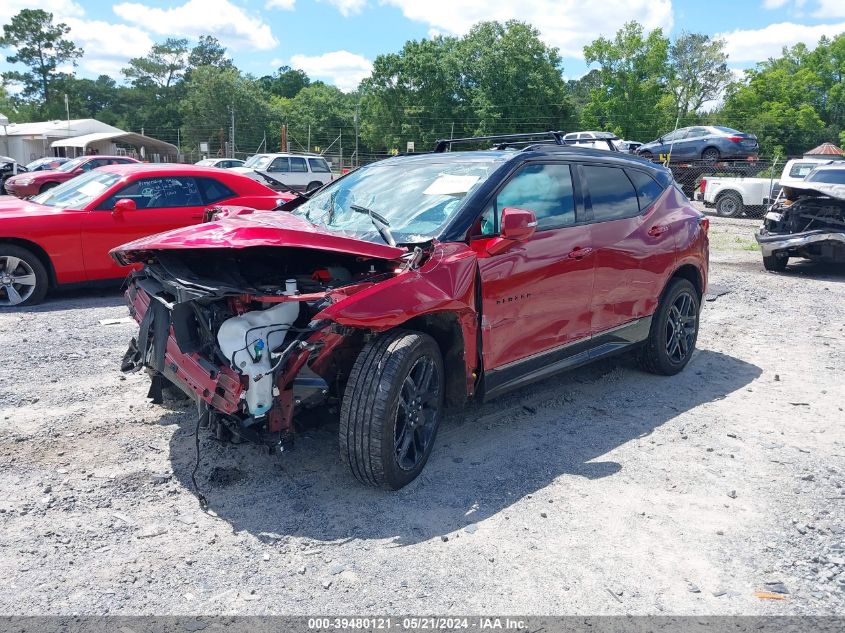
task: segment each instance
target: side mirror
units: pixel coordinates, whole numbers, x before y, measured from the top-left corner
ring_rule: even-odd
[[[134,200],[128,198],[120,199],[116,202],[112,212],[114,216],[119,216],[126,212],[132,212],[137,210],[137,206]]]
[[[500,236],[503,239],[514,241],[524,241],[530,238],[535,232],[538,224],[533,211],[509,207],[502,210]]]

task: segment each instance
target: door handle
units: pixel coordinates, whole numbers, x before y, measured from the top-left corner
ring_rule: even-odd
[[[648,235],[652,237],[658,237],[667,231],[668,231],[669,227],[665,225],[657,225],[652,227],[648,231]]]
[[[577,247],[568,253],[568,258],[578,260],[582,259],[593,252],[594,249],[590,247],[581,248]]]

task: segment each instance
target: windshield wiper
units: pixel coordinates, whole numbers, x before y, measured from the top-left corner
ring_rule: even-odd
[[[389,229],[390,224],[386,218],[369,208],[354,204],[349,207],[354,212],[365,214],[369,216],[373,224],[385,242],[391,246],[395,247],[396,243]]]

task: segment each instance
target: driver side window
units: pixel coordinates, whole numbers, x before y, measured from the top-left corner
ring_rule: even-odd
[[[533,211],[538,221],[537,231],[574,225],[576,221],[572,179],[570,166],[565,164],[530,164],[523,167],[499,192],[492,203],[481,216],[481,234],[486,236],[498,234],[502,209],[510,207]]]
[[[127,185],[101,203],[97,209],[102,210],[113,210],[117,201],[124,198],[134,200],[138,209],[144,209],[204,206],[195,178],[181,177],[152,178],[142,179]]]

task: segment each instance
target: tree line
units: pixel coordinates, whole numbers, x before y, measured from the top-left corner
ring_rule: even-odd
[[[440,36],[407,42],[400,51],[376,56],[372,73],[348,94],[285,65],[260,78],[238,70],[217,38],[203,35],[193,46],[185,39],[169,38],[154,45],[146,56],[129,60],[119,79],[104,74],[95,79],[81,78],[72,72],[85,52],[73,43],[69,28],[41,9],[23,9],[3,27],[0,43],[13,70],[3,73],[0,110],[13,121],[91,117],[124,129],[145,132],[194,152],[200,143],[209,143],[212,155],[231,140],[233,117],[238,151],[279,150],[282,125],[294,150],[326,149],[331,144],[343,145],[347,158],[355,145],[361,158],[404,150],[410,140],[418,150],[429,149],[437,138],[546,130],[593,129],[611,131],[628,140],[649,141],[679,126],[716,123],[759,135],[762,155],[795,155],[825,140],[845,143],[845,34],[822,38],[813,50],[802,44],[783,49],[781,57],[764,60],[738,78],[730,71],[724,41],[703,34],[683,32],[671,41],[659,28],[648,32],[637,22],[626,23],[612,38],[599,37],[583,49],[590,71],[580,78],[566,80],[559,50],[543,43],[536,28],[520,21],[478,23],[463,37]]]

